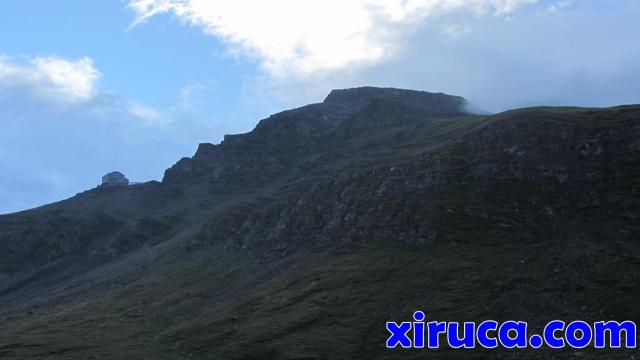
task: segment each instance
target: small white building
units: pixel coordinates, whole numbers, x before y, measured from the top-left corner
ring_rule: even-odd
[[[129,180],[125,177],[125,175],[117,171],[115,171],[107,174],[102,177],[102,182],[101,186],[110,186],[127,185],[129,184]]]

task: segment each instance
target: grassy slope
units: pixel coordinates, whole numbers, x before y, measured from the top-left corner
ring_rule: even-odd
[[[260,194],[226,200],[202,211],[213,215],[201,231],[191,225],[156,247],[150,256],[130,255],[131,262],[142,265],[131,273],[124,264],[105,277],[87,275],[97,285],[60,300],[7,313],[0,321],[0,354],[7,358],[79,358],[328,359],[415,358],[428,356],[420,351],[394,353],[383,349],[385,320],[406,320],[414,309],[423,309],[431,320],[527,319],[534,328],[551,319],[640,319],[637,284],[640,259],[638,251],[638,157],[628,130],[639,124],[638,107],[620,110],[530,109],[491,117],[434,121],[417,128],[370,134],[354,141],[351,150],[334,152],[302,162],[290,178],[265,187]],[[434,355],[444,358],[519,358],[599,356],[588,351],[452,353],[442,350]],[[608,156],[580,152],[582,142],[597,139],[604,129],[610,136],[607,141]],[[566,144],[555,149],[558,123],[570,130]],[[594,179],[578,176],[560,182],[558,163],[570,174],[594,173]],[[557,151],[539,156],[532,149],[547,146]],[[610,358],[629,358],[629,352],[613,352]],[[508,134],[512,136],[504,145],[498,142]],[[332,222],[336,213],[343,223]],[[518,151],[530,152],[519,158]],[[544,163],[552,169],[539,169]]]

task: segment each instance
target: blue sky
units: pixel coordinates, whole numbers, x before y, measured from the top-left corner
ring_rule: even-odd
[[[63,199],[95,186],[106,171],[121,170],[133,181],[161,180],[162,172],[181,157],[192,155],[199,142],[219,142],[224,134],[249,131],[261,118],[289,107],[320,101],[333,88],[367,85],[391,86],[446,92],[464,96],[479,107],[491,111],[538,104],[600,106],[640,102],[640,24],[640,4],[633,0],[395,0],[311,1],[285,0],[263,1],[196,0],[58,1],[6,0],[0,8],[0,214],[16,211]]]

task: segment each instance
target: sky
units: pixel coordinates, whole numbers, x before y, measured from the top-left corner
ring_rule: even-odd
[[[222,0],[128,0],[96,1],[74,0],[4,0],[0,6],[0,214],[19,211],[60,200],[96,186],[104,174],[117,169],[136,182],[160,180],[165,170],[182,157],[191,156],[200,142],[218,143],[224,135],[250,131],[260,119],[285,109],[321,101],[331,89],[368,85],[409,88],[464,96],[477,107],[491,112],[536,105],[608,106],[640,102],[640,2],[636,0]]]

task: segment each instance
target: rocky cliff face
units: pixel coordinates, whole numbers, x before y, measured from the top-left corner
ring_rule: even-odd
[[[192,158],[184,158],[165,172],[164,183],[182,183],[205,176],[211,181],[226,181],[249,186],[259,185],[286,174],[297,161],[330,148],[335,137],[357,136],[370,130],[384,131],[384,129],[415,125],[436,117],[451,117],[465,115],[466,102],[463,98],[442,94],[388,88],[384,89],[368,87],[332,91],[323,102],[280,113],[260,121],[253,131],[246,134],[226,136],[220,145],[200,144],[196,153]]]
[[[390,352],[384,348],[385,321],[406,319],[416,308],[426,311],[430,319],[464,321],[526,319],[534,331],[548,320],[640,320],[637,284],[640,262],[640,105],[606,109],[550,108],[523,109],[489,116],[468,114],[462,97],[394,89],[361,88],[333,91],[324,102],[279,113],[261,121],[251,133],[227,136],[221,144],[200,144],[194,157],[183,159],[166,171],[163,181],[122,187],[101,187],[56,204],[0,218],[0,320],[0,355],[10,358],[104,358],[343,359],[424,358],[424,352]],[[437,358],[539,358],[547,353],[532,350],[513,353],[445,350],[428,354]],[[621,351],[575,353],[569,350],[553,353],[559,358],[627,358],[634,354]]]

